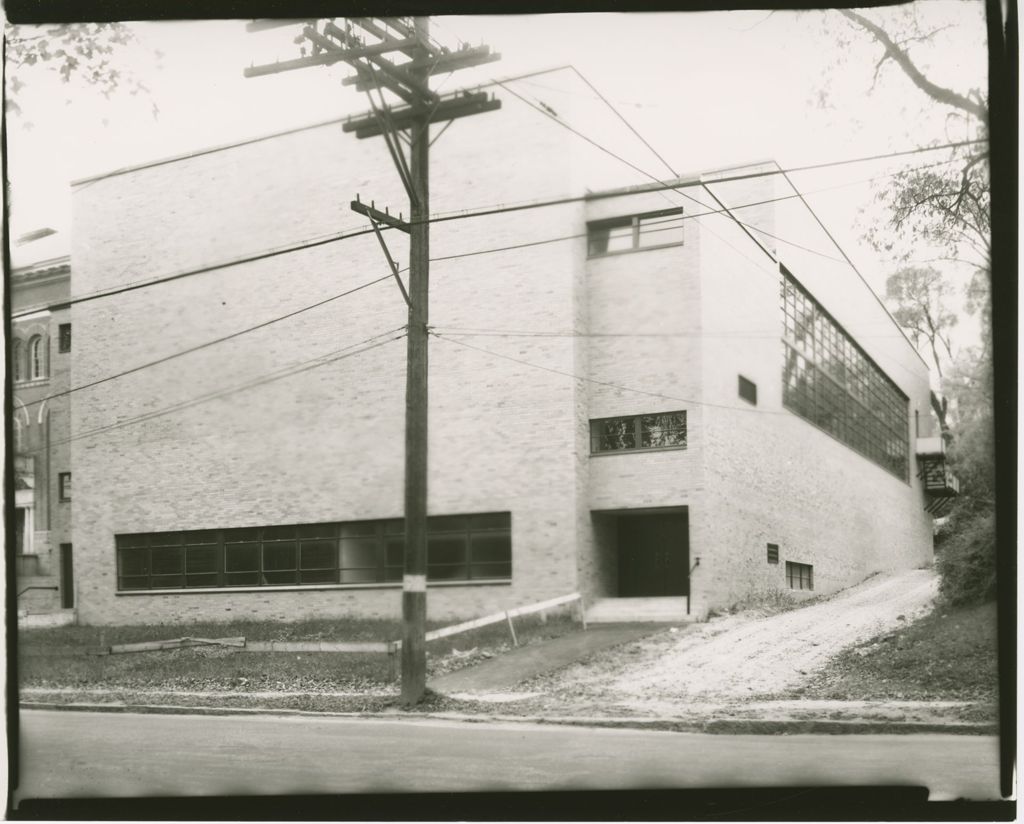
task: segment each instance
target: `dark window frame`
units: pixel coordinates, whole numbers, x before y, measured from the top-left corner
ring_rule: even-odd
[[[615,454],[661,450],[685,450],[688,446],[687,410],[671,410],[667,411],[623,416],[618,416],[590,419],[590,455]],[[682,415],[682,426],[666,427],[671,431],[681,432],[682,443],[644,446],[644,423],[642,419],[670,415]],[[603,439],[610,437],[632,438],[632,446],[619,446],[601,447]],[[601,432],[600,428],[604,425],[621,422],[627,427],[620,433]]]
[[[48,349],[46,336],[37,334],[29,338],[27,346],[27,381],[39,381],[48,379]]]
[[[15,338],[12,345],[11,355],[13,380],[15,382],[21,382],[25,380],[25,353],[27,348],[24,342],[19,338]]]
[[[905,482],[909,484],[910,454],[910,400],[831,315],[796,279],[785,267],[781,267],[780,298],[783,327],[783,357],[782,384],[783,406]]]
[[[790,589],[801,591],[813,591],[813,565],[796,562],[786,561],[785,566],[787,584]]]
[[[117,592],[141,592],[180,589],[195,590],[275,587],[370,586],[393,585],[401,581],[404,564],[404,523],[397,519],[158,533],[119,534],[115,536]],[[428,536],[460,535],[464,543],[462,561],[431,564],[428,551],[428,581],[433,583],[454,581],[496,583],[512,582],[511,512],[491,512],[461,515],[428,517]],[[346,539],[367,543],[373,562],[360,565],[344,564],[342,551]],[[189,573],[189,550],[204,551],[214,547],[215,564]],[[180,569],[154,572],[154,550],[167,562],[180,555]],[[282,564],[289,549],[293,549],[293,565],[268,564],[265,551],[283,550]],[[303,557],[303,549],[319,545],[316,560]],[[400,540],[402,565],[389,562],[395,560],[395,542]],[[363,572],[362,580],[345,580],[345,572]],[[323,551],[329,543],[332,562],[326,565]],[[430,575],[442,570],[464,574]]]
[[[69,502],[71,499],[71,472],[60,472],[58,475],[58,497],[60,502]]]
[[[58,353],[68,353],[71,351],[72,339],[72,324],[69,322],[60,324],[58,328],[59,334]]]
[[[647,250],[685,245],[683,207],[672,208],[610,218],[593,221],[587,224],[587,257],[593,258],[624,254]],[[631,241],[630,248],[607,250],[609,236],[601,236],[612,229],[631,228]],[[659,243],[643,244],[643,236],[658,232],[667,232],[679,230],[679,239]],[[664,221],[668,225],[662,228],[644,230],[641,225],[646,221],[658,222],[661,218],[670,218]],[[674,223],[673,217],[678,217],[678,227]]]
[[[768,564],[777,565],[779,564],[779,544],[767,543],[767,548],[766,552]]]
[[[754,406],[757,406],[757,384],[742,375],[738,375],[738,393],[739,397]]]

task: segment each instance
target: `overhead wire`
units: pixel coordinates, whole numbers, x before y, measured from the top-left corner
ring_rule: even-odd
[[[434,337],[465,348],[540,370],[589,383],[625,391],[693,405],[764,414],[790,415],[789,412],[762,409],[751,407],[742,407],[705,402],[683,397],[631,387],[608,381],[604,381],[579,375],[483,348],[453,338],[444,333],[428,330],[430,334]]]
[[[391,278],[390,273],[353,288],[251,326],[107,376],[26,402],[26,407],[42,403],[102,384],[115,379],[141,371],[263,328],[319,307]],[[587,232],[455,254],[432,257],[430,262],[441,262],[486,254],[508,251],[576,239],[581,239],[587,236]],[[805,194],[813,194],[892,176],[902,172],[895,172],[811,191]],[[723,209],[699,214],[684,214],[655,221],[651,223],[675,223],[681,220],[692,219],[708,214],[719,214]],[[794,194],[741,205],[734,208],[744,208],[799,197]],[[647,230],[651,233],[672,231],[677,227],[673,225],[664,228]],[[799,247],[811,252],[841,262],[835,258],[805,247]],[[951,162],[946,160],[918,168],[926,168]],[[792,243],[782,238],[775,238],[785,243]],[[406,272],[408,267],[403,267],[399,272]]]
[[[783,177],[792,189],[840,254],[864,285],[901,334],[909,346],[920,356],[910,339],[864,276],[806,200],[786,173],[782,172]],[[678,176],[678,174],[668,162],[595,87],[574,65],[573,70],[588,87],[597,94],[618,117],[665,166],[672,174]],[[711,190],[708,185],[704,184],[705,189],[724,209],[725,206]],[[730,212],[730,216],[741,226],[747,227]],[[751,235],[751,239],[760,246],[759,241]],[[765,248],[770,257],[775,257]]]
[[[168,406],[83,432],[79,432],[67,438],[56,441],[36,451],[92,437],[144,422],[214,400],[219,399],[289,377],[366,352],[402,338],[407,333],[395,334],[406,327],[400,326],[314,358],[290,365],[226,389],[222,389],[172,404]],[[377,340],[387,335],[394,335],[383,340]]]
[[[554,114],[532,103],[500,82],[499,84],[526,104],[557,124],[575,134],[588,143],[633,169],[658,182],[655,176],[612,151],[570,125]],[[778,262],[778,258],[750,233],[749,228],[733,214],[731,210],[723,204],[705,184],[700,182],[707,192],[717,201],[724,211],[773,262]],[[749,262],[759,271],[764,270],[747,255],[698,220],[699,224]],[[927,366],[919,352],[882,303],[882,308],[898,330],[914,354]],[[630,126],[631,129],[648,148],[666,165],[670,172],[678,178],[678,174],[644,138]],[[698,199],[680,190],[678,186],[667,186],[671,189],[696,203],[706,210],[709,208]],[[908,368],[893,357],[888,357],[891,363],[895,363],[909,374],[914,375]],[[623,116],[609,104],[618,117],[629,125]],[[869,287],[869,291],[876,301],[881,302],[876,293]],[[776,169],[770,174],[778,174],[780,170]],[[722,178],[712,182],[725,182]],[[573,67],[577,74],[581,73]]]
[[[27,402],[26,407],[65,396],[150,368],[264,328],[340,299],[392,278],[392,273],[388,274],[300,308],[217,338],[174,352],[170,354],[98,379]]]
[[[57,311],[79,303],[108,297],[197,275],[334,243],[371,234],[373,229],[353,229],[335,233],[321,234],[286,246],[273,248],[230,260],[149,279],[132,282],[108,289],[74,296],[64,301],[42,306],[35,306],[13,314],[11,318],[15,320],[47,311]],[[431,224],[556,206],[621,196],[622,192],[609,192],[531,201],[437,214],[422,221],[408,221],[407,225]],[[718,178],[713,182],[721,183],[767,176],[877,160],[986,142],[982,140],[971,140],[863,157]],[[701,185],[698,181],[687,183],[658,181],[666,189],[675,189],[687,185]],[[728,210],[717,210],[704,206],[707,214],[722,214]],[[768,200],[733,208],[738,209],[773,201]],[[380,227],[384,232],[391,227]],[[952,162],[952,159],[935,164]],[[794,197],[788,195],[778,199]]]

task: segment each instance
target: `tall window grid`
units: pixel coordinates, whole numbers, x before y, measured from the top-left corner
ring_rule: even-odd
[[[390,583],[402,581],[404,565],[404,521],[400,519],[116,535],[118,582],[119,591],[172,589]],[[507,512],[428,517],[427,578],[432,581],[487,580],[502,581],[511,579],[511,515]]]
[[[812,296],[783,268],[780,295],[784,324],[783,355],[783,403],[789,409],[822,429],[904,481],[909,480],[909,414],[908,399]]]

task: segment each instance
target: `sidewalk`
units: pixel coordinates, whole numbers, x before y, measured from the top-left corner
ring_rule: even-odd
[[[588,629],[541,643],[520,647],[486,662],[431,679],[428,686],[436,692],[447,694],[469,692],[491,692],[510,688],[521,682],[578,661],[594,653],[617,645],[634,641],[669,628],[669,624],[615,624],[609,625],[591,625]]]
[[[294,701],[275,702],[272,693],[262,693],[259,706],[230,706],[228,694],[152,692],[148,694],[95,690],[81,691],[79,700],[65,701],[70,695],[37,688],[23,691],[20,709],[156,714],[219,715],[285,715],[364,718],[458,720],[468,722],[521,723],[656,730],[671,732],[736,735],[939,734],[998,735],[998,722],[962,720],[964,715],[987,709],[994,719],[996,710],[968,702],[882,701],[822,701],[800,700],[694,704],[679,708],[678,713],[643,716],[607,714],[562,714],[556,710],[524,705],[518,713],[515,700],[494,708],[478,703],[445,699],[440,707],[432,705],[407,712],[393,707],[372,710],[344,709],[345,703],[339,703],[336,709],[309,709],[294,706]]]

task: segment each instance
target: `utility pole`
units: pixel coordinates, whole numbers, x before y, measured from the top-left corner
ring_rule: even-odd
[[[406,18],[348,18],[339,25],[334,21],[255,21],[247,25],[249,32],[305,22],[302,34],[295,42],[310,42],[312,54],[293,60],[245,69],[246,78],[343,61],[355,69],[356,74],[341,81],[367,93],[372,112],[344,122],[343,131],[355,133],[358,139],[382,135],[409,198],[410,222],[360,201],[357,195],[350,208],[368,218],[408,307],[404,505],[405,515],[405,546],[402,606],[401,702],[408,707],[422,700],[426,686],[427,461],[429,259],[430,255],[429,176],[430,123],[446,121],[442,133],[454,119],[500,108],[500,101],[482,92],[457,92],[441,96],[430,90],[429,77],[500,59],[485,46],[450,49],[438,45],[430,38],[428,17]],[[405,288],[382,233],[380,226],[406,232],[410,237],[409,289]],[[385,89],[405,103],[392,107],[384,95]],[[403,63],[386,58],[388,54],[405,57]]]

